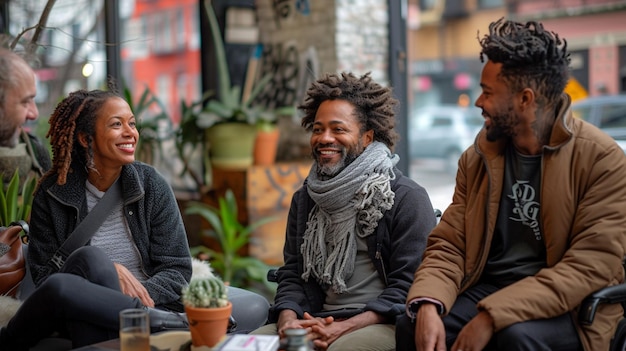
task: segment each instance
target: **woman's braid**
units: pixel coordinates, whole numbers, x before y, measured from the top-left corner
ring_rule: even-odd
[[[118,97],[116,93],[110,91],[94,90],[90,91],[79,90],[71,93],[57,105],[49,120],[50,128],[47,134],[50,139],[53,154],[52,167],[44,178],[52,174],[58,174],[57,184],[61,185],[65,184],[68,172],[70,172],[72,161],[78,161],[88,168],[92,161],[92,153],[91,144],[95,131],[95,121],[99,110],[109,98]],[[78,135],[82,133],[86,137],[88,147],[83,147],[78,140]]]

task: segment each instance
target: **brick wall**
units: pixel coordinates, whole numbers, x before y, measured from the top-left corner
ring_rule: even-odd
[[[388,84],[388,16],[387,1],[381,0],[255,0],[259,30],[259,40],[263,47],[259,73],[260,78],[270,74],[272,80],[263,93],[262,97],[268,106],[283,106],[296,104],[302,101],[304,94],[310,83],[324,73],[331,72],[351,71],[359,75],[371,71],[374,79],[382,84]],[[280,120],[281,138],[277,157],[277,161],[288,161],[309,158],[309,138],[300,125],[297,117],[292,122]]]
[[[385,0],[256,0],[256,4],[260,34],[260,41],[263,45],[263,55],[261,67],[261,75],[271,73],[275,77],[272,89],[282,91],[282,94],[275,94],[282,102],[299,101],[311,81],[325,72],[351,71],[360,74],[371,71],[374,78],[382,83],[387,82],[388,22],[387,4]]]

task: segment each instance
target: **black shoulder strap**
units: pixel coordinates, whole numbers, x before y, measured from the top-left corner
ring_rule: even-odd
[[[50,261],[52,265],[60,269],[69,255],[78,248],[83,246],[88,242],[95,232],[102,224],[121,197],[121,187],[119,177],[105,193],[98,203],[91,209],[88,214],[78,225],[53,256]]]

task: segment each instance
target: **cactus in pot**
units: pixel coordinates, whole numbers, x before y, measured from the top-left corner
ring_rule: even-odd
[[[219,276],[211,276],[209,277],[193,278],[187,286],[182,289],[182,301],[185,307],[193,346],[198,347],[206,346],[212,348],[225,338],[232,310],[232,305],[227,297],[227,287]]]
[[[211,277],[206,277],[191,280],[188,286],[184,287],[182,293],[182,297],[184,305],[199,308],[207,308],[224,307],[228,305],[227,288],[222,279],[216,276]]]

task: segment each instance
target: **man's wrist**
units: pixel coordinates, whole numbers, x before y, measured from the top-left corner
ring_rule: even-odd
[[[407,315],[413,320],[415,320],[418,311],[423,305],[428,304],[435,306],[437,312],[440,316],[444,313],[444,309],[443,304],[436,300],[428,298],[418,298],[410,302],[407,306]]]

